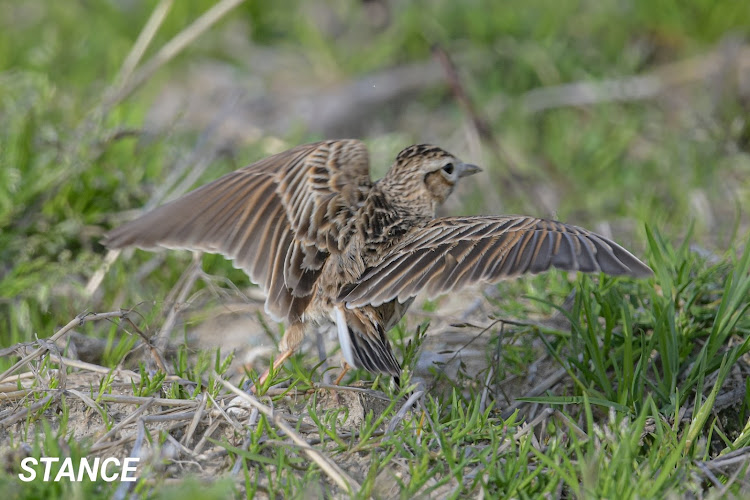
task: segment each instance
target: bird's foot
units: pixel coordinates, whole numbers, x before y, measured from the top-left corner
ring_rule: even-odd
[[[351,367],[348,363],[344,361],[343,364],[342,369],[339,375],[335,381],[334,380],[333,385],[340,385],[341,382],[343,378],[350,369]]]
[[[258,385],[254,384],[250,389],[250,392],[257,394],[258,388],[263,386],[268,378],[272,369],[275,374],[283,363],[290,357],[291,357],[294,351],[290,349],[285,351],[281,353],[277,359],[273,362],[272,367],[270,367],[262,374],[258,380]]]

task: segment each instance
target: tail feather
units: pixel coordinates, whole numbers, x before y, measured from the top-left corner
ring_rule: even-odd
[[[401,372],[401,366],[395,357],[383,326],[376,319],[371,317],[360,309],[345,310],[339,305],[336,309],[335,317],[340,345],[345,359],[352,367],[363,368],[374,373],[381,373],[393,376],[399,384],[398,378]]]

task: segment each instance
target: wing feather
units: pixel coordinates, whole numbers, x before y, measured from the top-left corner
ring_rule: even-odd
[[[382,257],[379,263],[369,268],[353,285],[346,287],[339,298],[349,309],[369,304],[375,306],[397,299],[402,303],[424,290],[431,297],[474,283],[484,282],[491,283],[522,274],[536,274],[555,267],[565,270],[645,277],[652,275],[651,269],[622,247],[610,240],[581,228],[554,221],[520,216],[488,217],[454,217],[437,219],[410,231]]]
[[[339,252],[346,245],[341,233],[365,198],[372,185],[369,172],[369,155],[364,144],[356,140],[336,140],[304,145],[270,157],[227,175],[108,233],[103,243],[113,249],[132,245],[147,249],[159,247],[198,250],[223,254],[248,273],[252,281],[264,288],[268,294],[266,310],[277,319],[292,319],[303,310],[328,254]]]

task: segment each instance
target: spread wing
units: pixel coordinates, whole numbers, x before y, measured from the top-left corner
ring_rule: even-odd
[[[198,250],[222,254],[233,260],[235,266],[246,271],[253,282],[263,287],[268,294],[266,310],[277,319],[299,317],[309,301],[312,288],[328,255],[339,252],[346,243],[341,236],[342,230],[364,200],[372,185],[369,173],[369,156],[365,145],[358,140],[337,140],[304,145],[270,157],[227,175],[108,233],[103,244],[117,248],[133,245],[146,249],[158,247]]]
[[[389,250],[380,262],[366,271],[355,284],[344,289],[338,300],[353,308],[368,304],[376,306],[395,299],[403,303],[423,290],[431,297],[477,282],[491,283],[526,273],[541,273],[553,266],[565,270],[645,277],[652,275],[651,269],[622,247],[608,239],[584,229],[554,221],[520,216],[439,218],[406,233],[401,241]]]

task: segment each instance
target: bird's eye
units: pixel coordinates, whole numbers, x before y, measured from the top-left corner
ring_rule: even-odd
[[[451,175],[454,171],[454,164],[452,163],[448,163],[443,167],[443,171],[444,171],[449,175]]]

